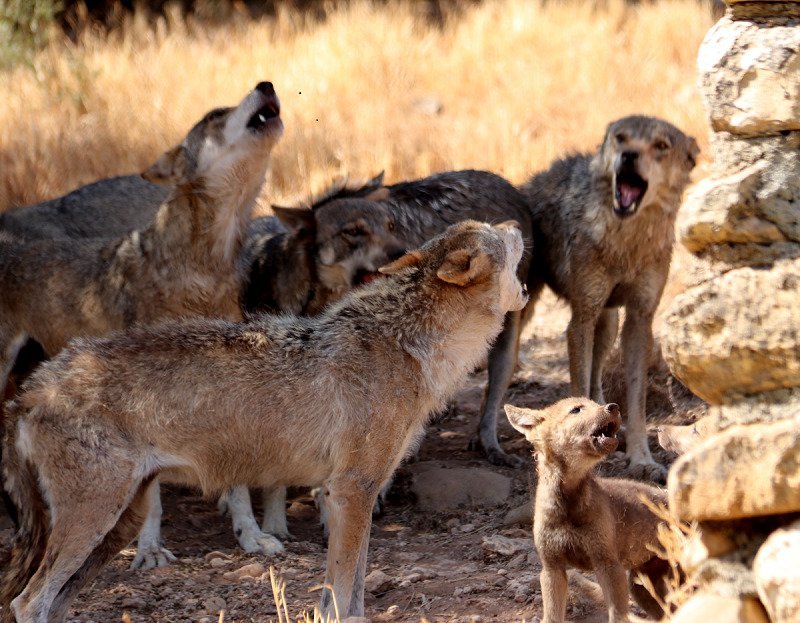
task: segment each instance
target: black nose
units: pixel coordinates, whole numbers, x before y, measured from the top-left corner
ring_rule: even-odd
[[[619,405],[615,403],[610,403],[605,406],[605,411],[612,414],[618,414],[620,410]]]
[[[272,82],[261,82],[257,84],[256,89],[260,92],[265,95],[274,95],[275,91]]]
[[[637,161],[639,154],[637,151],[624,151],[621,155],[621,160],[622,164],[626,164],[631,165]]]

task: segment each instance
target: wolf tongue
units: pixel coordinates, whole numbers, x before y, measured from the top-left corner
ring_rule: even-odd
[[[619,201],[622,207],[629,208],[632,204],[638,200],[641,194],[641,189],[624,183],[618,183],[617,189],[619,196]]]

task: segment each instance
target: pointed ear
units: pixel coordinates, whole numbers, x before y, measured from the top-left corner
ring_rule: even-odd
[[[540,411],[524,408],[520,408],[510,404],[505,404],[504,409],[509,422],[515,429],[527,437],[531,433],[533,429],[544,421]]]
[[[364,185],[364,189],[370,191],[364,197],[365,199],[373,201],[382,201],[388,199],[390,195],[389,189],[383,186],[384,171],[381,171],[380,173],[371,179]]]
[[[465,249],[460,249],[448,253],[437,272],[437,276],[443,281],[463,287],[473,282],[490,271],[491,267],[491,262],[488,255],[480,251],[471,252]]]
[[[379,268],[378,271],[383,274],[389,275],[394,274],[406,268],[418,265],[422,259],[422,254],[417,250],[409,252],[392,262]]]
[[[142,177],[146,180],[153,183],[166,186],[172,186],[185,179],[186,169],[186,158],[184,149],[180,144],[163,154],[155,163],[142,173]]]
[[[271,207],[274,214],[283,225],[291,232],[296,233],[302,230],[313,231],[315,226],[315,218],[313,210],[305,208],[291,208],[272,205]]]

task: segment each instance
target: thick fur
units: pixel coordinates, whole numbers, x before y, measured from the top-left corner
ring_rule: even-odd
[[[16,295],[0,298],[0,353],[4,354],[0,369],[7,373],[26,337],[34,338],[50,356],[56,353],[74,336],[100,335],[136,324],[149,324],[163,319],[197,315],[241,319],[239,298],[242,287],[238,263],[250,211],[263,184],[270,152],[282,132],[278,101],[271,84],[262,82],[236,108],[212,110],[191,130],[181,145],[165,153],[144,175],[172,188],[169,197],[159,208],[151,225],[115,240],[99,239],[20,240],[0,233],[0,289]],[[150,566],[172,556],[158,544],[157,533],[150,532],[149,546],[140,548],[136,563]],[[252,127],[261,110],[270,117],[258,128]],[[250,533],[260,536],[253,520]],[[249,549],[259,548],[257,543],[249,543]],[[5,385],[6,374],[0,380]]]
[[[202,319],[137,328],[110,337],[80,340],[35,371],[12,410],[6,438],[4,467],[11,494],[22,505],[39,496],[46,501],[52,524],[36,571],[31,563],[32,521],[43,521],[41,513],[28,514],[5,579],[1,596],[7,621],[14,614],[19,623],[61,622],[75,593],[115,554],[118,542],[133,537],[131,516],[139,517],[153,479],[160,473],[215,494],[235,485],[270,486],[324,484],[329,492],[330,533],[326,582],[334,588],[322,595],[323,612],[333,614],[333,598],[344,616],[363,616],[364,579],[372,508],[379,490],[415,439],[423,432],[427,417],[455,392],[502,328],[505,312],[523,308],[528,299],[515,273],[524,248],[519,230],[506,224],[496,227],[469,221],[454,226],[444,234],[383,269],[389,276],[354,292],[313,319],[266,315],[242,324]]]
[[[618,405],[601,406],[585,398],[568,398],[539,411],[505,405],[509,420],[534,445],[538,477],[535,499],[533,526],[534,540],[543,566],[541,577],[544,612],[543,623],[560,623],[564,622],[567,600],[567,568],[575,568],[595,572],[607,605],[610,623],[626,621],[629,613],[628,585],[636,602],[652,617],[660,619],[663,613],[657,602],[636,580],[638,574],[648,575],[661,599],[665,595],[667,586],[664,579],[670,566],[648,549],[657,545],[658,518],[641,499],[666,506],[667,500],[665,491],[644,483],[619,479],[600,478],[593,473],[596,463],[617,448],[616,433],[621,423]]]
[[[652,321],[668,275],[674,239],[674,221],[698,151],[695,141],[667,122],[652,117],[632,116],[610,123],[598,153],[574,156],[555,162],[548,171],[537,174],[523,188],[533,219],[533,260],[529,285],[533,302],[545,284],[571,304],[572,316],[567,331],[572,395],[590,396],[597,402],[603,402],[602,375],[604,362],[616,338],[618,327],[617,307],[624,306],[626,311],[622,337],[627,395],[627,452],[630,459],[630,476],[664,482],[666,470],[652,459],[647,442],[645,418],[646,364],[652,341]],[[634,173],[647,182],[646,192],[631,206],[618,193],[623,176]]]
[[[465,170],[441,173],[423,179],[376,188],[366,197],[328,201],[316,207],[318,259],[317,274],[322,285],[333,299],[348,289],[372,278],[379,267],[403,249],[417,246],[444,230],[449,225],[468,218],[494,223],[512,219],[519,223],[527,249],[532,239],[531,216],[524,199],[514,187],[500,176],[484,171]],[[521,465],[521,459],[502,450],[497,439],[496,419],[516,363],[520,330],[524,311],[509,313],[503,331],[494,344],[489,357],[489,380],[482,407],[477,442],[492,463]],[[528,279],[530,256],[527,252],[519,264],[518,274],[524,283]]]

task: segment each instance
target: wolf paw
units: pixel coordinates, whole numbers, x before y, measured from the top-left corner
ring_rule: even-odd
[[[152,569],[158,567],[165,567],[170,563],[178,560],[169,550],[156,544],[153,546],[137,548],[137,552],[135,557],[130,566],[131,570],[141,569],[146,570]]]
[[[277,519],[269,518],[265,517],[261,528],[263,532],[281,539],[288,540],[292,540],[292,534],[290,533],[286,524],[286,519],[285,516]]]
[[[658,484],[666,484],[668,470],[662,465],[654,461],[643,463],[633,463],[629,464],[625,471],[625,476],[636,480],[650,482]]]
[[[224,492],[219,498],[217,502],[217,511],[220,517],[224,517],[230,514],[231,511],[228,498],[228,493]]]
[[[243,530],[237,537],[240,546],[246,553],[260,553],[268,556],[272,556],[283,551],[284,548],[282,544],[276,537],[256,529],[251,530]]]

